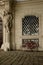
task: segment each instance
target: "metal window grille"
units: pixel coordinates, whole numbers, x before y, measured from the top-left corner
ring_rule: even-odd
[[[22,21],[22,35],[38,35],[39,33],[39,18],[35,16],[27,16],[23,18]]]
[[[22,47],[27,47],[29,49],[34,49],[39,47],[39,39],[22,39]]]

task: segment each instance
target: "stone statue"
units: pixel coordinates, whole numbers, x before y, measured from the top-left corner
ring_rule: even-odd
[[[8,13],[4,12],[5,20],[6,18],[5,29],[5,38],[7,41],[2,45],[1,49],[4,49],[2,50],[7,51],[9,49],[10,50],[12,45],[11,38],[12,32],[11,34],[12,24],[13,17],[11,12],[6,12]],[[7,33],[7,34],[6,35],[6,33]],[[7,39],[7,37],[8,37],[8,38]]]
[[[6,21],[5,27],[8,31],[7,32],[9,31],[10,33],[12,26],[12,22],[13,18],[12,13],[8,12],[7,14],[8,16],[7,23]]]

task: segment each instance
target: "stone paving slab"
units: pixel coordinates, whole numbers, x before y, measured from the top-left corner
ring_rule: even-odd
[[[0,52],[0,65],[43,65],[43,51],[39,52],[31,52],[27,51],[29,52],[25,51],[9,51],[5,52],[4,51]]]

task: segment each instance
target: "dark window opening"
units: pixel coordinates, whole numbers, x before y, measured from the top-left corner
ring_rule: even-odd
[[[25,16],[22,20],[22,35],[38,35],[39,33],[39,17],[33,16]]]

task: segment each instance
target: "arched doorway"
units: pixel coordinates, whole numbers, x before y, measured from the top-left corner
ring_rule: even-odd
[[[2,18],[0,16],[0,49],[1,47],[1,46],[3,42],[3,27]]]

